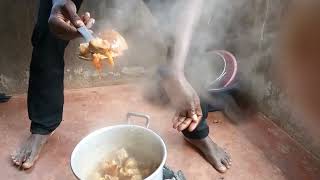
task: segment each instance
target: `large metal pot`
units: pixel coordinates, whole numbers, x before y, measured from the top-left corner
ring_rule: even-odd
[[[127,115],[128,125],[119,125],[107,127],[94,131],[79,142],[73,151],[71,157],[71,167],[74,174],[78,179],[84,180],[88,180],[88,178],[96,169],[103,159],[104,160],[107,155],[114,151],[122,148],[126,148],[130,154],[134,154],[135,157],[151,160],[159,164],[158,168],[148,177],[144,180],[163,180],[163,169],[167,156],[167,152],[165,144],[161,137],[147,127],[149,127],[150,116],[138,113],[128,113]],[[145,127],[130,124],[130,118],[132,116],[144,118],[146,121]]]

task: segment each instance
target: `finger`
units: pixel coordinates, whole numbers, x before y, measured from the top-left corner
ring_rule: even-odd
[[[188,117],[192,119],[192,121],[189,126],[188,130],[191,132],[195,130],[199,123],[199,118],[195,112],[195,110],[190,110],[188,113]]]
[[[188,128],[192,121],[192,119],[191,118],[187,118],[178,126],[178,130],[181,131],[182,131]]]
[[[196,115],[198,116],[198,119],[202,119],[203,115],[202,108],[201,110],[201,106],[202,105],[198,104],[195,111],[196,111]]]
[[[176,118],[181,117],[183,117],[181,116],[186,117],[187,114],[185,112],[180,110],[176,110],[174,116]]]
[[[174,124],[178,122],[179,118],[179,114],[177,111],[172,119],[172,123]]]
[[[84,15],[81,15],[81,20],[84,21],[85,17],[84,19]]]
[[[199,121],[195,121],[193,120],[190,124],[188,130],[190,132],[194,131],[197,127],[199,123]]]
[[[53,16],[49,18],[49,25],[50,29],[55,35],[61,39],[66,40],[70,40],[75,38],[79,36],[79,34],[76,28],[75,27],[70,25],[66,22],[59,18],[55,16]]]
[[[84,24],[88,24],[87,23],[90,19],[90,14],[91,13],[87,12],[83,15],[83,18],[81,18],[84,23]]]
[[[200,103],[196,103],[195,111],[194,109],[195,114],[191,114],[193,113],[191,110],[190,115],[192,116],[193,122],[190,124],[189,129],[190,132],[194,131],[200,122],[203,116],[203,115]]]
[[[86,24],[86,26],[88,29],[92,28],[93,24],[95,23],[95,19],[91,18],[90,18]]]
[[[185,121],[186,117],[181,116],[177,119],[179,120],[173,125],[174,129],[177,129],[180,125],[181,124]],[[179,130],[179,129],[178,128],[178,130]]]
[[[74,3],[69,2],[67,3],[62,7],[63,9],[67,14],[69,18],[69,19],[73,25],[77,28],[78,28],[85,25],[84,23],[78,15],[76,11],[77,11],[75,6]]]

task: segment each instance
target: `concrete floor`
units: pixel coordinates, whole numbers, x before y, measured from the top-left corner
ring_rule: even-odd
[[[162,136],[168,147],[168,157],[167,164],[175,169],[182,169],[189,180],[220,180],[224,179],[231,180],[280,180],[284,179],[293,180],[315,180],[320,178],[320,167],[316,160],[298,144],[270,121],[259,114],[252,115],[248,120],[237,125],[232,123],[218,113],[211,113],[208,120],[211,130],[210,135],[221,146],[229,151],[233,159],[233,165],[230,171],[225,174],[219,174],[192,148],[187,145],[181,135],[171,128],[171,119],[172,114],[170,110],[148,104],[143,99],[138,87],[131,85],[119,85],[106,87],[75,90],[69,90],[65,92],[65,100],[64,121],[45,147],[37,164],[33,169],[24,172],[16,170],[10,161],[9,155],[29,133],[29,122],[27,117],[26,100],[25,95],[14,96],[9,103],[0,104],[0,149],[1,179],[12,180],[70,180],[74,179],[69,166],[70,155],[75,145],[86,135],[94,130],[115,124],[124,123],[125,114],[129,111],[146,112],[152,117],[151,128]],[[220,123],[214,123],[215,119],[220,119]]]

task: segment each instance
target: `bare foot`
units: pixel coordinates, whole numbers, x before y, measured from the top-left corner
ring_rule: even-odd
[[[229,154],[227,153],[215,143],[212,140],[209,136],[204,139],[200,140],[189,139],[185,138],[185,139],[203,153],[204,156],[207,161],[217,170],[222,173],[226,172],[231,166],[231,159]]]
[[[31,134],[27,140],[18,150],[13,153],[12,158],[13,163],[16,165],[21,169],[28,169],[32,167],[37,159],[38,159],[40,153],[43,146],[47,141],[47,140],[50,135]]]

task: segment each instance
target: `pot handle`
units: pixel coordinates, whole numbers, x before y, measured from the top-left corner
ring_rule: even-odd
[[[127,112],[127,120],[128,124],[132,124],[132,120],[131,122],[130,117],[137,117],[144,118],[146,120],[145,125],[146,128],[149,128],[150,122],[150,116],[142,113],[133,112],[129,112],[128,114]]]

